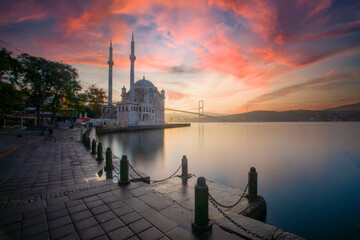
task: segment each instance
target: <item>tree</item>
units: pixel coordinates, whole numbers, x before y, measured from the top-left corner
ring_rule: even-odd
[[[87,96],[90,108],[99,118],[101,115],[101,105],[104,104],[105,100],[106,99],[107,99],[105,90],[100,88],[97,88],[95,84],[91,85],[85,92],[87,95]]]
[[[52,114],[52,123],[56,122],[55,121],[55,116],[59,109],[68,109],[73,107],[78,101],[78,92],[82,89],[80,84],[77,80],[78,76],[77,70],[70,65],[56,62],[50,62],[50,65],[52,73],[50,76],[50,107]]]
[[[47,107],[51,112],[52,123],[54,123],[56,115],[60,109],[65,110],[69,110],[74,107],[81,108],[81,106],[86,100],[85,95],[80,93],[81,89],[82,89],[79,81],[77,80],[78,76],[77,70],[70,65],[62,63],[47,60],[43,58],[31,56],[27,54],[21,54],[18,58],[23,67],[23,71],[24,71],[22,83],[27,93],[29,104],[36,108],[38,121],[40,118],[40,112],[42,104],[46,99]]]
[[[0,51],[0,100],[1,98],[0,112],[10,113],[14,111],[20,111],[24,109],[23,102],[23,94],[21,90],[18,85],[18,80],[21,73],[21,66],[17,59],[10,56],[12,53],[3,48]]]
[[[48,98],[50,93],[51,78],[50,77],[51,73],[50,62],[43,58],[31,56],[27,54],[21,54],[18,59],[22,66],[23,70],[23,76],[21,85],[26,93],[28,102],[27,103],[28,106],[32,106],[36,108],[36,111],[38,127],[40,126],[40,112],[43,100]]]

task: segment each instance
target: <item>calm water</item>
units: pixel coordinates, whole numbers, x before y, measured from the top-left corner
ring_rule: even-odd
[[[116,155],[127,154],[132,164],[146,173],[154,180],[166,177],[173,173],[180,164],[182,156],[187,155],[189,162],[189,172],[194,173],[198,176],[203,176],[226,185],[235,186],[243,189],[247,182],[247,174],[250,167],[255,166],[258,172],[259,194],[264,196],[268,204],[268,209],[266,222],[309,239],[360,239],[360,123],[203,123],[197,124],[193,122],[192,127],[105,135],[98,137],[105,147],[110,146]]]

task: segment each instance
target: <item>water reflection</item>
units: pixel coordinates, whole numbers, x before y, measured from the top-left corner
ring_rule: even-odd
[[[267,221],[288,231],[296,233],[309,239],[356,239],[360,234],[360,230],[358,226],[360,211],[358,204],[360,200],[360,137],[360,123],[199,123],[187,128],[168,129],[104,135],[98,137],[105,147],[110,146],[116,155],[127,154],[131,163],[154,179],[161,179],[167,177],[175,171],[181,162],[182,156],[187,155],[190,172],[227,185],[243,188],[246,184],[248,171],[253,165],[259,173],[259,193],[264,196],[268,204]]]

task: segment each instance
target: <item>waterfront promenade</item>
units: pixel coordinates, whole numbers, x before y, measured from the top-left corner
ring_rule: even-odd
[[[176,180],[171,180],[160,185],[150,185],[140,182],[133,182],[125,186],[120,186],[111,180],[102,180],[96,175],[104,166],[104,162],[98,163],[86,148],[80,144],[80,130],[60,130],[55,133],[57,141],[54,143],[44,142],[44,137],[38,137],[36,133],[25,133],[16,145],[12,141],[15,136],[5,134],[0,136],[2,147],[0,155],[0,239],[199,239],[258,239],[253,236],[240,231],[233,226],[223,218],[217,217],[211,232],[206,234],[194,235],[191,230],[191,221],[194,217],[192,205],[180,204],[176,200],[183,196],[178,191],[181,187],[175,187]],[[278,228],[238,215],[231,214],[235,219],[267,239],[284,239],[289,235],[284,233]],[[174,194],[170,194],[169,188],[174,188]],[[210,209],[210,219],[214,211]]]

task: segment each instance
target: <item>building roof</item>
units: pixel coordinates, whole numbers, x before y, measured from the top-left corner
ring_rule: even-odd
[[[144,77],[143,79],[136,81],[134,85],[139,87],[142,86],[146,86],[156,88],[154,84],[150,81],[145,79]]]

